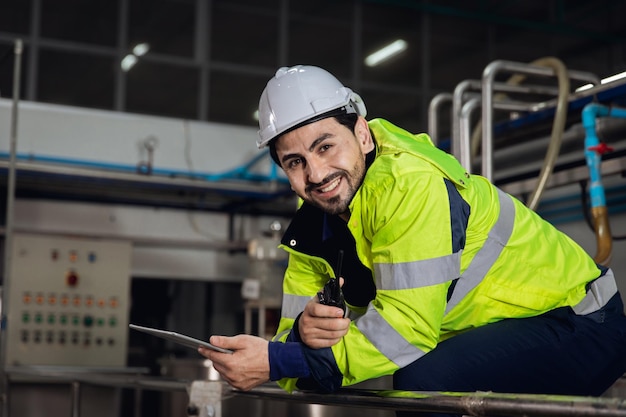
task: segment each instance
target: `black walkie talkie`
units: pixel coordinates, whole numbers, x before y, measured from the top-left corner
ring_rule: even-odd
[[[340,286],[339,279],[341,273],[343,258],[343,250],[338,251],[338,257],[335,272],[335,277],[331,277],[328,282],[324,286],[322,291],[318,292],[318,301],[322,304],[339,307],[344,311],[344,317],[346,312],[346,306],[342,290]]]

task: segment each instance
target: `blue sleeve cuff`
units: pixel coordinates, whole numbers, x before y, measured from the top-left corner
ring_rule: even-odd
[[[310,370],[303,352],[302,344],[297,342],[289,342],[285,343],[279,342],[270,342],[268,346],[268,350],[270,369],[270,381],[276,381],[285,378],[305,378],[310,376]]]
[[[298,378],[297,388],[325,392],[333,392],[342,386],[342,374],[336,364],[331,348],[315,349],[308,348],[301,340],[299,333],[299,315],[296,319],[285,343],[277,342],[270,342],[268,348],[270,371],[270,380],[275,381],[285,378]]]

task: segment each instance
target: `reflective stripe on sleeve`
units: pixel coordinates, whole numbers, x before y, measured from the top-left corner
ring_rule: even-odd
[[[273,337],[272,336],[272,341],[278,341],[282,340],[283,337],[291,332],[291,329],[287,329],[277,334]]]
[[[500,211],[497,221],[491,229],[483,246],[476,254],[468,267],[463,273],[457,283],[447,305],[446,314],[451,310],[472,290],[477,287],[500,256],[501,252],[508,242],[512,233],[515,216],[515,210],[514,203],[511,197],[496,187],[500,206]]]
[[[612,270],[608,269],[605,274],[594,281],[590,284],[586,295],[580,303],[572,307],[573,311],[578,315],[586,315],[594,312],[605,306],[612,296],[616,294],[618,290]]]
[[[379,313],[370,303],[367,313],[355,321],[357,327],[366,338],[387,358],[398,366],[403,367],[413,362],[423,356],[425,352],[414,346],[401,336]]]
[[[286,294],[284,294],[282,302],[281,315],[282,317],[287,318],[296,319],[299,314],[303,311],[307,303],[311,300],[311,296],[301,296]]]
[[[387,290],[398,290],[422,287],[434,285],[450,281],[459,277],[460,271],[460,260],[462,251],[442,257],[411,262],[401,263],[378,263],[374,265],[377,288]]]

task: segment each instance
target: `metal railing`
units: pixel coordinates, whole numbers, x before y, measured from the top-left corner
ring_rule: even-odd
[[[139,391],[148,390],[174,392],[186,392],[190,395],[187,411],[190,416],[209,417],[221,417],[222,403],[224,399],[235,397],[348,407],[420,412],[450,413],[474,416],[525,417],[605,417],[626,417],[626,399],[619,398],[520,394],[512,394],[488,392],[431,392],[344,388],[334,393],[320,393],[309,391],[298,391],[289,393],[272,384],[267,384],[245,392],[232,389],[224,381],[204,380],[187,381],[154,376],[85,372],[67,372],[60,370],[31,367],[14,367],[7,370],[12,382],[29,381],[44,381],[65,382],[72,386],[72,417],[80,417],[80,388],[82,384],[134,389]]]

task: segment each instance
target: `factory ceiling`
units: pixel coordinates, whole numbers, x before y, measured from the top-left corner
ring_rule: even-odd
[[[12,52],[16,38],[24,41],[23,67],[20,76],[21,97],[30,100],[254,126],[253,114],[263,87],[280,65],[309,64],[324,66],[364,97],[371,117],[385,117],[414,131],[425,131],[428,105],[436,93],[451,92],[460,81],[480,78],[484,67],[494,60],[509,60],[528,63],[549,55],[561,59],[568,68],[592,72],[602,77],[626,70],[626,2],[606,0],[530,0],[522,1],[488,0],[472,1],[346,0],[3,0],[0,4],[0,97],[11,97],[14,83]],[[378,66],[370,67],[363,63],[368,54],[398,38],[406,42],[406,50]],[[150,46],[129,71],[121,70],[120,63],[141,42]]]

